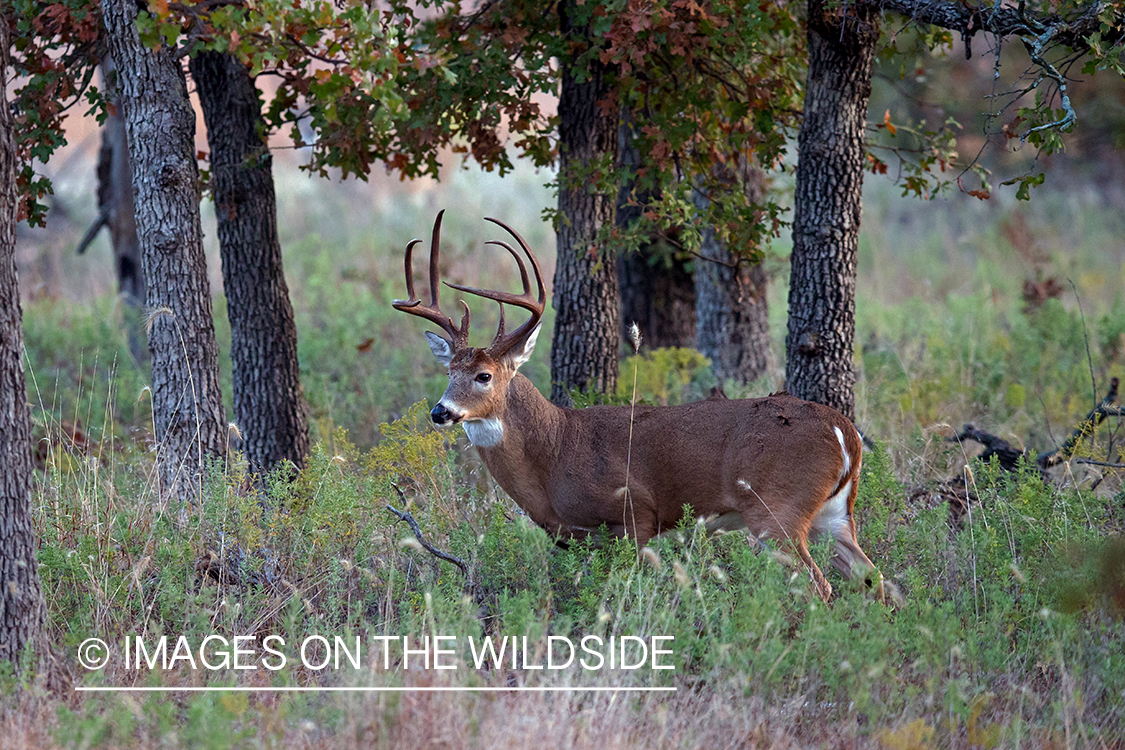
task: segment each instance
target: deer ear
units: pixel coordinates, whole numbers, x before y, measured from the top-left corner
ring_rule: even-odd
[[[517,369],[530,358],[534,350],[542,326],[539,323],[527,336],[522,343],[512,348],[506,355],[511,361],[513,369]]]
[[[447,339],[428,331],[425,333],[430,348],[435,357],[444,365],[448,367],[453,357],[453,346]]]

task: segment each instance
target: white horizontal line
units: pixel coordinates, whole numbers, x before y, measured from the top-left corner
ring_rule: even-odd
[[[506,687],[502,686],[463,687],[457,686],[423,686],[409,687],[375,686],[337,687],[266,686],[262,687],[238,686],[225,687],[219,686],[185,686],[181,687],[169,686],[125,686],[121,687],[103,686],[79,686],[74,689],[79,692],[676,692],[678,687],[617,687],[595,686],[591,687],[539,686]]]

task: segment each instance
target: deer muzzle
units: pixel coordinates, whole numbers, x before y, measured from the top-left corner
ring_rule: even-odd
[[[453,412],[443,404],[439,402],[430,412],[431,420],[435,425],[442,426],[456,424],[462,420],[463,415]]]

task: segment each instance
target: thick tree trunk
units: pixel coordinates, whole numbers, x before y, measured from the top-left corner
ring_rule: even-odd
[[[231,55],[204,51],[191,60],[190,67],[203,109],[211,152],[212,188],[215,199],[224,283],[232,336],[233,387],[235,418],[241,430],[245,455],[253,471],[268,472],[284,460],[302,467],[309,450],[307,411],[300,392],[296,330],[283,269],[277,226],[272,160],[265,141],[259,95],[246,67]]]
[[[694,286],[697,324],[697,349],[711,360],[713,369],[720,385],[730,381],[743,385],[753,382],[766,372],[770,361],[770,338],[768,310],[768,278],[761,264],[739,263],[735,255],[716,238],[713,230],[704,231],[699,260],[695,263]],[[761,171],[747,164],[739,178],[753,201],[759,201],[765,188],[765,176]],[[695,201],[700,204],[708,199],[696,190]]]
[[[618,255],[617,266],[620,287],[622,336],[628,338],[627,329],[634,321],[640,327],[647,347],[694,347],[696,339],[695,291],[692,276],[685,261],[677,257],[672,248],[655,239],[635,252]],[[658,197],[647,191],[636,189],[635,180],[627,179],[618,196],[616,212],[616,226],[626,228],[639,220],[647,204]],[[640,156],[634,142],[631,120],[627,109],[622,109],[618,143],[619,163],[632,175],[640,166]]]
[[[134,198],[149,312],[149,347],[152,364],[152,399],[162,491],[175,493],[184,499],[201,498],[201,482],[207,459],[226,455],[226,423],[220,387],[211,300],[202,241],[199,206],[199,179],[194,143],[195,116],[188,98],[182,67],[167,47],[154,51],[141,44],[134,22],[138,6],[131,0],[103,0],[103,15],[109,49],[117,66],[120,107],[125,120],[133,173]]]
[[[864,4],[837,4],[815,0],[809,3],[808,37],[809,61],[803,120],[799,133],[787,340],[787,389],[798,397],[826,404],[854,419],[854,370],[853,353],[857,240],[861,215],[862,182],[864,171],[864,130],[871,87],[873,53],[879,34],[879,11]]]
[[[36,645],[41,637],[45,608],[38,573],[30,494],[32,476],[30,419],[23,363],[22,315],[15,262],[16,216],[17,204],[16,177],[17,171],[13,119],[7,99],[9,42],[7,24],[0,22],[0,583],[0,659],[16,661],[28,643]]]
[[[606,116],[596,105],[610,93],[606,68],[595,59],[580,82],[568,61],[562,65],[562,85],[559,106],[560,131],[559,222],[557,242],[557,260],[553,289],[556,319],[551,353],[552,401],[563,406],[570,403],[568,390],[612,392],[617,382],[620,327],[619,294],[616,259],[613,250],[595,243],[599,229],[614,222],[616,196],[596,192],[587,170],[598,164],[612,165],[617,145],[617,116]],[[562,31],[581,48],[591,45],[589,29],[574,23],[576,0],[564,0],[559,9]]]

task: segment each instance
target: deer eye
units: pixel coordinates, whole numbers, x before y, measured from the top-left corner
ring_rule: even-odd
[[[490,382],[492,378],[491,374],[486,372],[482,372],[476,376],[475,380],[480,383],[486,383]]]

